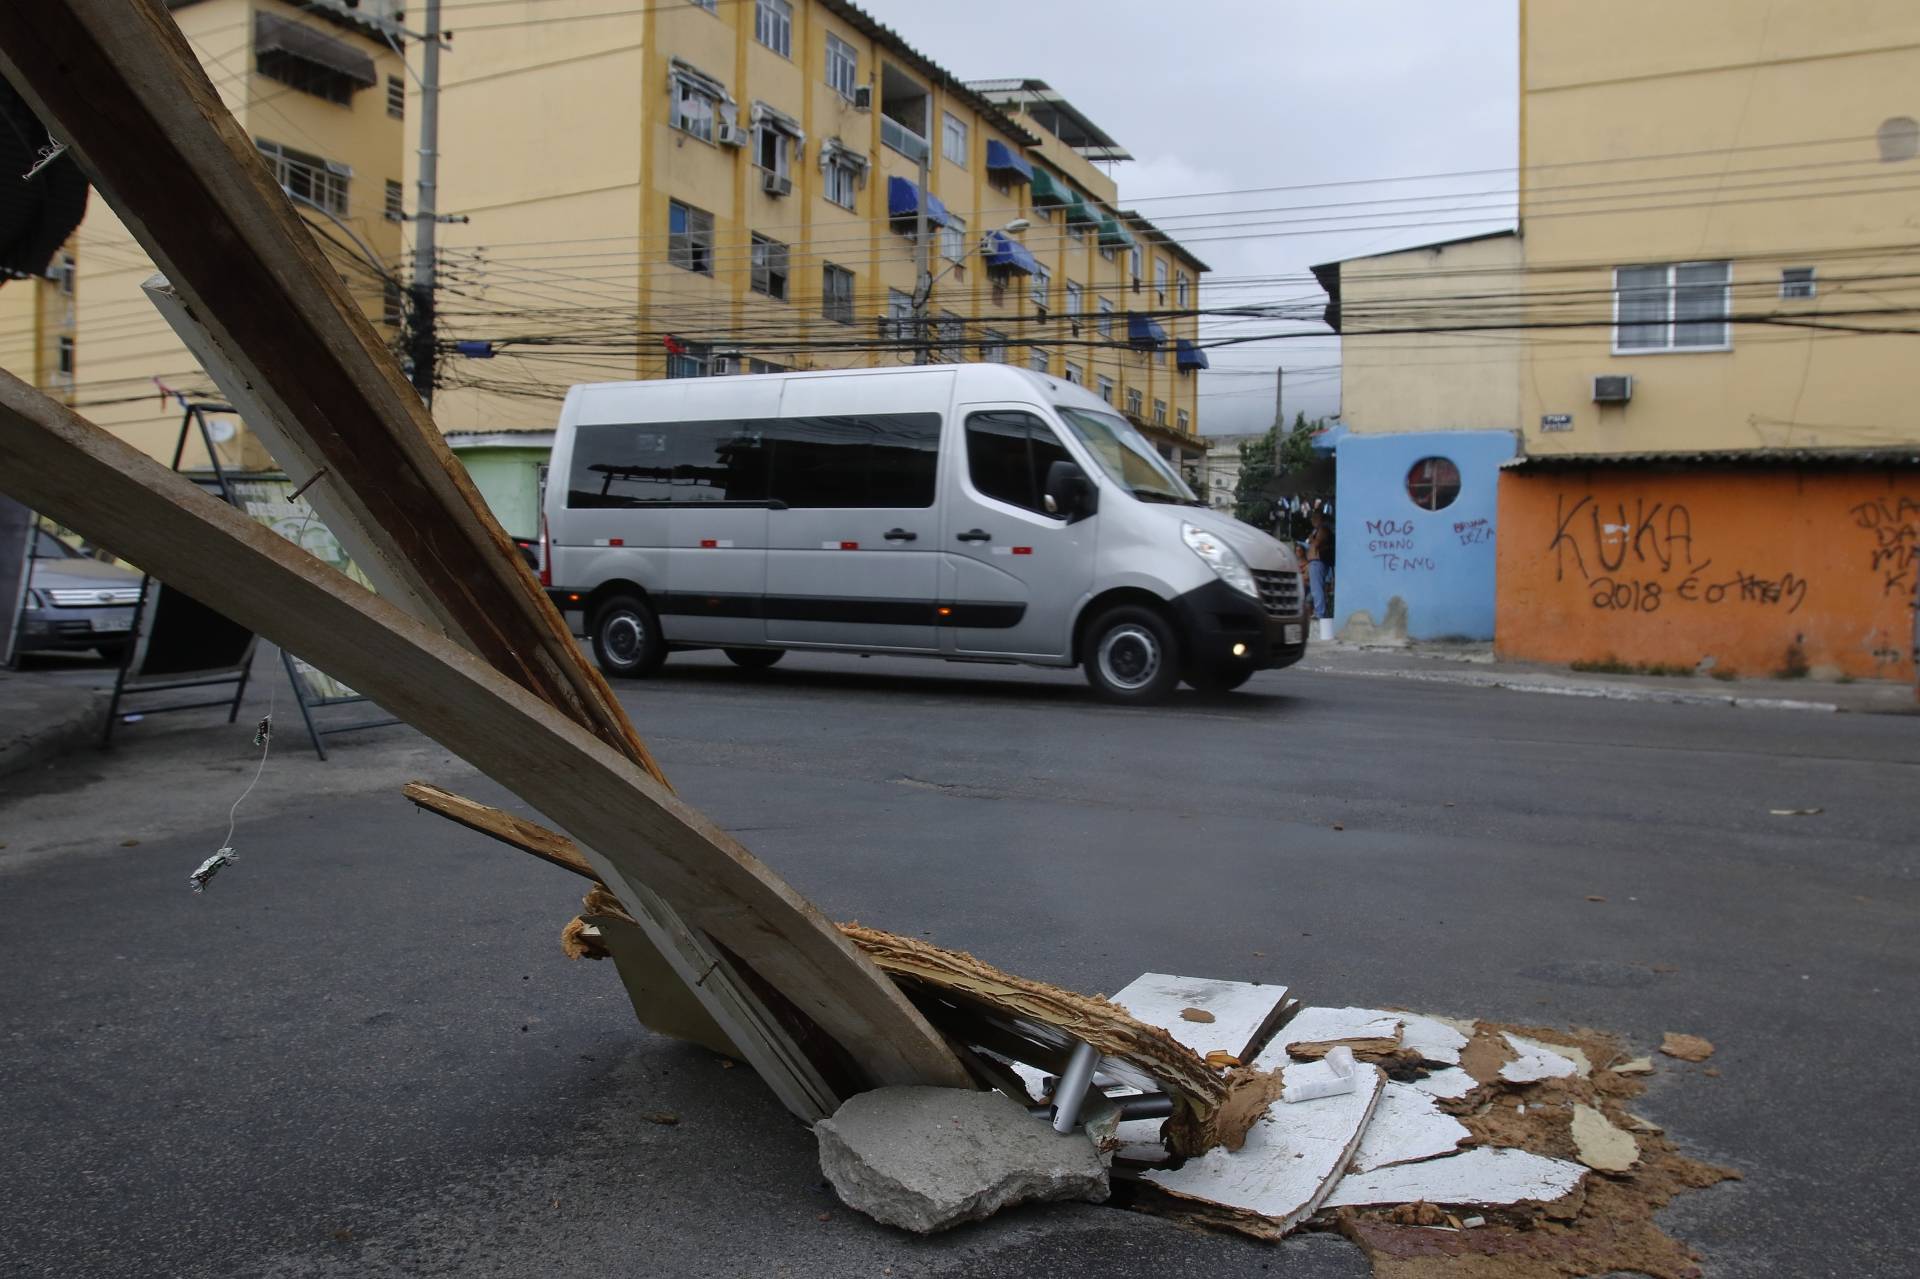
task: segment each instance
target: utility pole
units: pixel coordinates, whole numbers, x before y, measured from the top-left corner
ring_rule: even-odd
[[[1276,432],[1283,432],[1287,429],[1283,409],[1283,395],[1284,367],[1276,368],[1276,394],[1274,423]]]
[[[412,383],[430,406],[435,373],[436,339],[435,309],[437,202],[437,156],[439,61],[441,47],[440,0],[425,0],[425,28],[422,36],[421,109],[413,279],[410,288],[413,329],[411,337]]]
[[[915,246],[916,278],[914,300],[915,364],[924,365],[930,362],[929,324],[930,298],[932,285],[930,247],[928,240],[929,223],[927,212],[929,197],[931,139],[930,135],[924,140],[919,159]]]

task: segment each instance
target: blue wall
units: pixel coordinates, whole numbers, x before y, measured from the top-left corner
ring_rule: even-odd
[[[1461,637],[1484,640],[1493,638],[1495,611],[1495,527],[1498,466],[1516,453],[1516,435],[1507,431],[1438,431],[1387,435],[1347,434],[1337,445],[1335,622],[1346,638],[1399,637],[1402,613],[1405,638],[1420,640]],[[1440,511],[1421,510],[1408,495],[1405,479],[1415,463],[1428,456],[1446,457],[1460,470],[1461,490],[1453,503]],[[1355,614],[1368,613],[1374,629],[1391,624],[1388,632],[1368,628]]]

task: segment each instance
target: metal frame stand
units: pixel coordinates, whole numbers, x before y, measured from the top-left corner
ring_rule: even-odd
[[[343,697],[311,696],[295,665],[292,655],[282,649],[281,654],[286,673],[312,744],[319,759],[324,762],[328,758],[323,739],[328,736],[393,725],[403,722],[397,716],[333,725],[321,725],[312,712],[321,708],[369,702],[369,698],[359,694]]]

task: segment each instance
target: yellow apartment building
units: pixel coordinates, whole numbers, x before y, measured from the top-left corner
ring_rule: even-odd
[[[1920,243],[1913,232],[1914,188],[1920,181],[1920,7],[1853,0],[1699,0],[1679,5],[1651,0],[1521,0],[1520,210],[1526,330],[1519,384],[1524,457],[1506,465],[1500,483],[1498,649],[1511,655],[1561,661],[1608,658],[1729,673],[1915,677],[1915,583],[1920,574],[1920,365],[1913,334],[1920,301]]]
[[[1086,384],[1135,420],[1171,459],[1193,468],[1205,451],[1197,432],[1197,292],[1204,265],[1140,217],[1122,210],[1104,165],[1127,159],[1125,151],[1040,81],[960,82],[854,5],[838,0],[681,0],[614,11],[594,0],[465,5],[449,0],[441,19],[454,36],[442,63],[439,208],[470,219],[439,230],[440,334],[435,416],[512,533],[535,531],[539,472],[566,387],[582,381],[959,360],[1014,361]],[[921,152],[928,156],[929,290],[924,331],[914,325]]]
[[[318,240],[370,317],[398,335],[402,295],[392,269],[402,249],[400,187],[406,98],[404,61],[368,21],[348,11],[272,0],[168,0],[168,7],[228,108],[261,149]],[[172,459],[183,410],[172,393],[217,400],[218,390],[139,289],[155,268],[123,224],[95,192],[81,225],[43,280],[16,282],[0,290],[0,364],[72,404],[91,420],[162,460]],[[216,418],[214,431],[223,464],[242,469],[270,469],[273,461],[237,417]],[[182,461],[191,470],[208,461],[196,436]],[[366,0],[359,12],[372,17],[394,7]]]

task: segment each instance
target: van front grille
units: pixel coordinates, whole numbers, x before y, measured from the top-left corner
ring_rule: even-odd
[[[1253,570],[1253,574],[1265,610],[1270,617],[1295,617],[1301,613],[1301,579],[1299,573],[1288,571]]]

